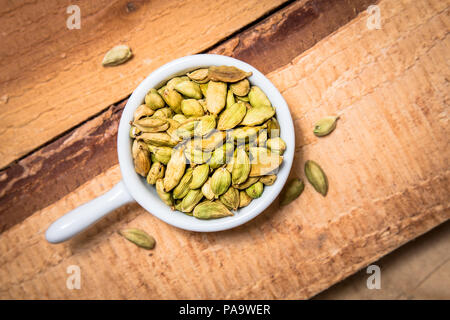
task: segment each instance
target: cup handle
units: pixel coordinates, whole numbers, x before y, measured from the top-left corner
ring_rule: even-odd
[[[76,208],[63,216],[50,225],[46,232],[46,238],[49,243],[59,243],[67,240],[79,233],[102,218],[115,209],[127,203],[134,201],[124,185],[123,181],[121,181],[110,190],[103,195],[96,198]]]

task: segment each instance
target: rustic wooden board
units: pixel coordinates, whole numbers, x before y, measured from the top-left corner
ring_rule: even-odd
[[[268,75],[287,100],[296,122],[297,148],[293,174],[303,177],[302,168],[305,159],[314,159],[320,163],[329,176],[331,190],[325,199],[308,186],[298,200],[281,210],[276,202],[254,221],[233,230],[211,234],[187,232],[169,226],[148,214],[136,204],[125,206],[86,233],[62,245],[49,245],[42,236],[48,224],[63,213],[104,192],[121,179],[119,169],[115,166],[48,207],[39,211],[0,235],[0,297],[55,298],[303,298],[310,297],[406,242],[450,218],[449,188],[448,105],[449,4],[438,0],[425,1],[379,2],[383,18],[382,30],[368,30],[366,26],[367,14],[363,14],[284,66]],[[151,232],[159,242],[150,254],[131,245],[114,232],[125,226],[138,226]],[[341,117],[336,132],[319,140],[311,134],[312,123],[323,115],[337,112]],[[80,266],[82,274],[81,290],[68,290],[65,285],[67,277],[66,268],[74,264]]]
[[[285,0],[252,0],[248,1],[228,0],[211,1],[205,0],[188,1],[184,0],[131,2],[127,0],[106,1],[85,1],[76,2],[81,9],[81,29],[68,30],[66,20],[69,16],[66,12],[67,2],[39,2],[18,4],[7,2],[0,12],[0,28],[2,32],[0,87],[1,106],[0,111],[0,168],[5,166],[125,97],[153,70],[162,64],[176,58],[204,50],[282,4]],[[126,64],[113,68],[104,68],[101,64],[102,57],[111,47],[126,42],[133,50],[136,56]]]
[[[51,204],[102,172],[117,164],[116,141],[118,123],[125,101],[109,108],[97,116],[0,172],[0,232],[21,221],[33,213]],[[357,0],[349,2],[313,0],[307,1],[302,0],[293,3],[276,12],[248,29],[241,32],[214,48],[208,52],[226,54],[243,60],[267,73],[285,65],[298,55],[313,46],[316,42],[332,33],[339,27],[352,19],[369,5],[367,0]]]

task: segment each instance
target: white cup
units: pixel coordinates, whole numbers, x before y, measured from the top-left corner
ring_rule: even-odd
[[[295,148],[295,133],[290,111],[283,97],[271,82],[260,72],[248,64],[236,59],[226,56],[207,54],[200,54],[180,58],[166,64],[154,71],[138,86],[129,99],[125,107],[119,124],[118,137],[118,158],[123,180],[105,194],[73,210],[57,220],[46,230],[46,239],[52,243],[57,243],[67,240],[85,229],[115,209],[129,202],[136,201],[145,209],[153,215],[169,224],[182,229],[201,232],[209,232],[225,230],[238,226],[254,218],[268,207],[275,199],[282,190],[291,169]],[[265,186],[264,191],[261,197],[252,201],[247,207],[241,208],[232,216],[219,219],[207,220],[200,220],[177,211],[173,211],[159,199],[154,186],[148,185],[143,177],[139,176],[135,171],[131,151],[132,142],[129,136],[130,124],[133,119],[134,110],[143,103],[145,95],[151,88],[158,87],[174,76],[183,74],[201,67],[207,67],[213,65],[228,65],[237,67],[245,71],[251,71],[252,75],[249,79],[252,85],[258,86],[264,91],[275,108],[277,118],[281,126],[280,135],[286,144],[283,163],[277,174],[277,179],[272,186]]]

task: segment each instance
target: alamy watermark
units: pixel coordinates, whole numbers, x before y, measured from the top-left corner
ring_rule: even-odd
[[[380,29],[381,29],[381,12],[379,6],[375,5],[371,5],[367,8],[367,12],[369,15],[368,19],[367,17],[366,25],[369,30]]]
[[[370,290],[377,289],[381,289],[381,271],[379,266],[375,265],[369,265],[366,270],[367,274],[371,274],[368,278],[366,284],[368,289]]]
[[[79,6],[77,5],[69,5],[66,10],[66,13],[71,15],[67,18],[66,23],[66,25],[69,30],[76,29],[81,29],[81,11]]]
[[[72,290],[76,289],[77,290],[81,289],[81,270],[79,266],[77,265],[72,265],[68,266],[66,271],[69,275],[66,281],[66,285],[67,289]]]

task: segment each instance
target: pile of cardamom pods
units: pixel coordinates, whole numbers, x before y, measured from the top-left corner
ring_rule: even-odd
[[[156,186],[156,191],[162,201],[173,209],[201,219],[220,218],[233,215],[232,210],[247,206],[252,200],[261,197],[265,185],[272,185],[277,178],[276,173],[282,163],[286,144],[280,137],[280,127],[275,115],[275,110],[265,93],[258,86],[252,86],[247,78],[252,74],[231,66],[212,66],[208,68],[202,68],[171,79],[159,89],[152,88],[145,97],[144,103],[135,110],[134,119],[131,123],[130,136],[133,140],[132,153],[136,172],[146,178],[147,183]]]

